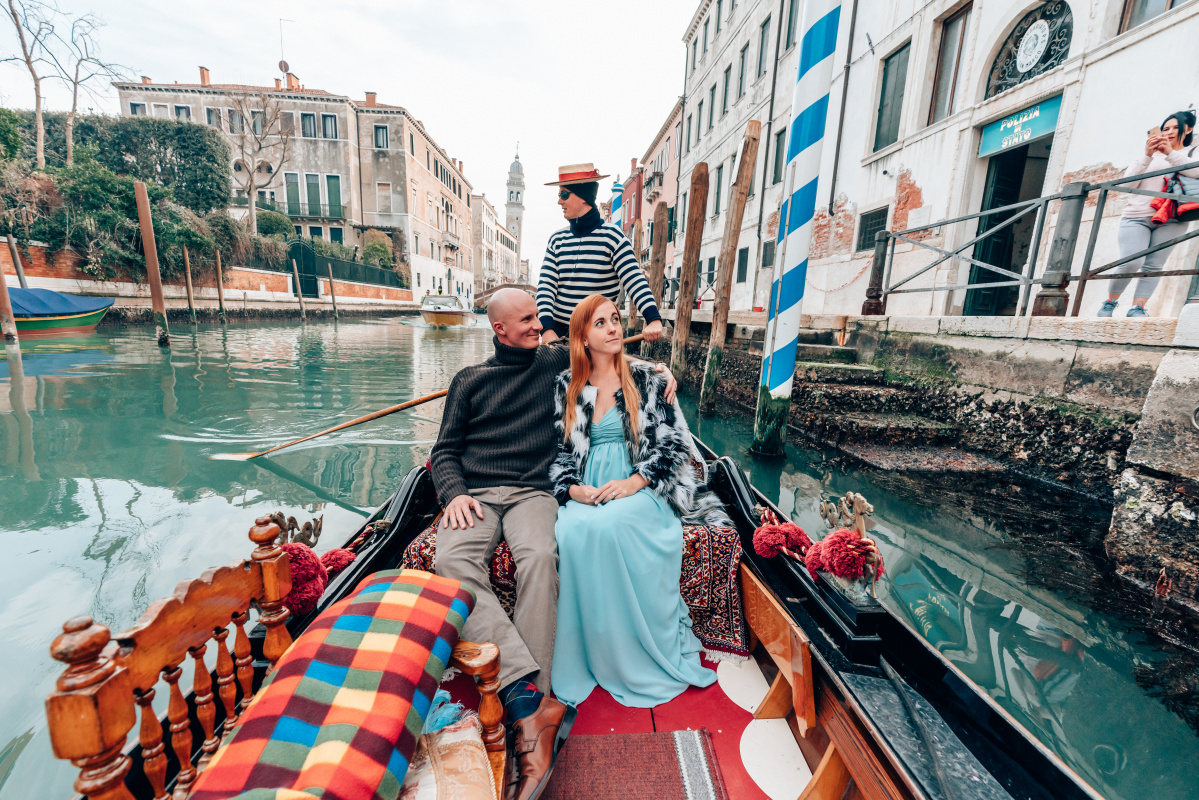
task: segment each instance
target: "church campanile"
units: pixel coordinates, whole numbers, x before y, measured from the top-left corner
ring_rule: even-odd
[[[519,159],[518,149],[515,159],[510,166],[507,182],[507,198],[505,208],[506,212],[505,227],[512,233],[516,240],[516,264],[519,271],[521,243],[523,239],[523,226],[524,196],[525,186],[523,174],[523,167]]]

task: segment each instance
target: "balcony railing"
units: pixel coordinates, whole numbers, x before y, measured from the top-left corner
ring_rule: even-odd
[[[256,208],[270,210],[277,210],[277,203],[260,198],[255,202]],[[234,207],[248,207],[248,198],[244,196],[234,196],[231,200],[230,205]]]
[[[290,217],[309,218],[346,219],[346,206],[342,204],[325,204],[310,202],[286,202],[278,204],[278,210]]]

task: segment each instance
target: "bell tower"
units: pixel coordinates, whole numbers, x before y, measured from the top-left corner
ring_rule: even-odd
[[[523,167],[519,159],[518,145],[515,160],[511,163],[506,184],[507,190],[505,226],[514,237],[516,241],[516,264],[520,264],[520,252],[523,235],[524,192],[525,188],[523,172]]]

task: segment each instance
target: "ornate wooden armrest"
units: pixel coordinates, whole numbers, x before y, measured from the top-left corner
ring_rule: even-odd
[[[506,738],[503,723],[504,710],[498,697],[499,683],[500,655],[497,645],[490,643],[478,643],[459,641],[453,649],[450,658],[450,665],[475,678],[480,695],[479,715],[484,742],[492,768],[498,798],[503,796],[506,753]]]

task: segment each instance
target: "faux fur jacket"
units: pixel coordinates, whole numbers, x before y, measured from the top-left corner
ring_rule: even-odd
[[[667,500],[683,524],[731,525],[717,496],[699,483],[692,465],[692,438],[678,405],[665,402],[664,396],[667,380],[646,364],[630,363],[633,381],[641,395],[637,445],[626,442],[634,471],[648,482],[647,488]],[[569,487],[581,483],[590,444],[597,389],[589,385],[584,387],[576,402],[575,421],[569,436],[564,439],[565,400],[571,374],[567,369],[557,377],[555,388],[556,429],[558,433],[558,453],[548,472],[555,496],[562,505],[569,499]],[[616,392],[616,407],[626,431],[629,421],[621,390]]]

